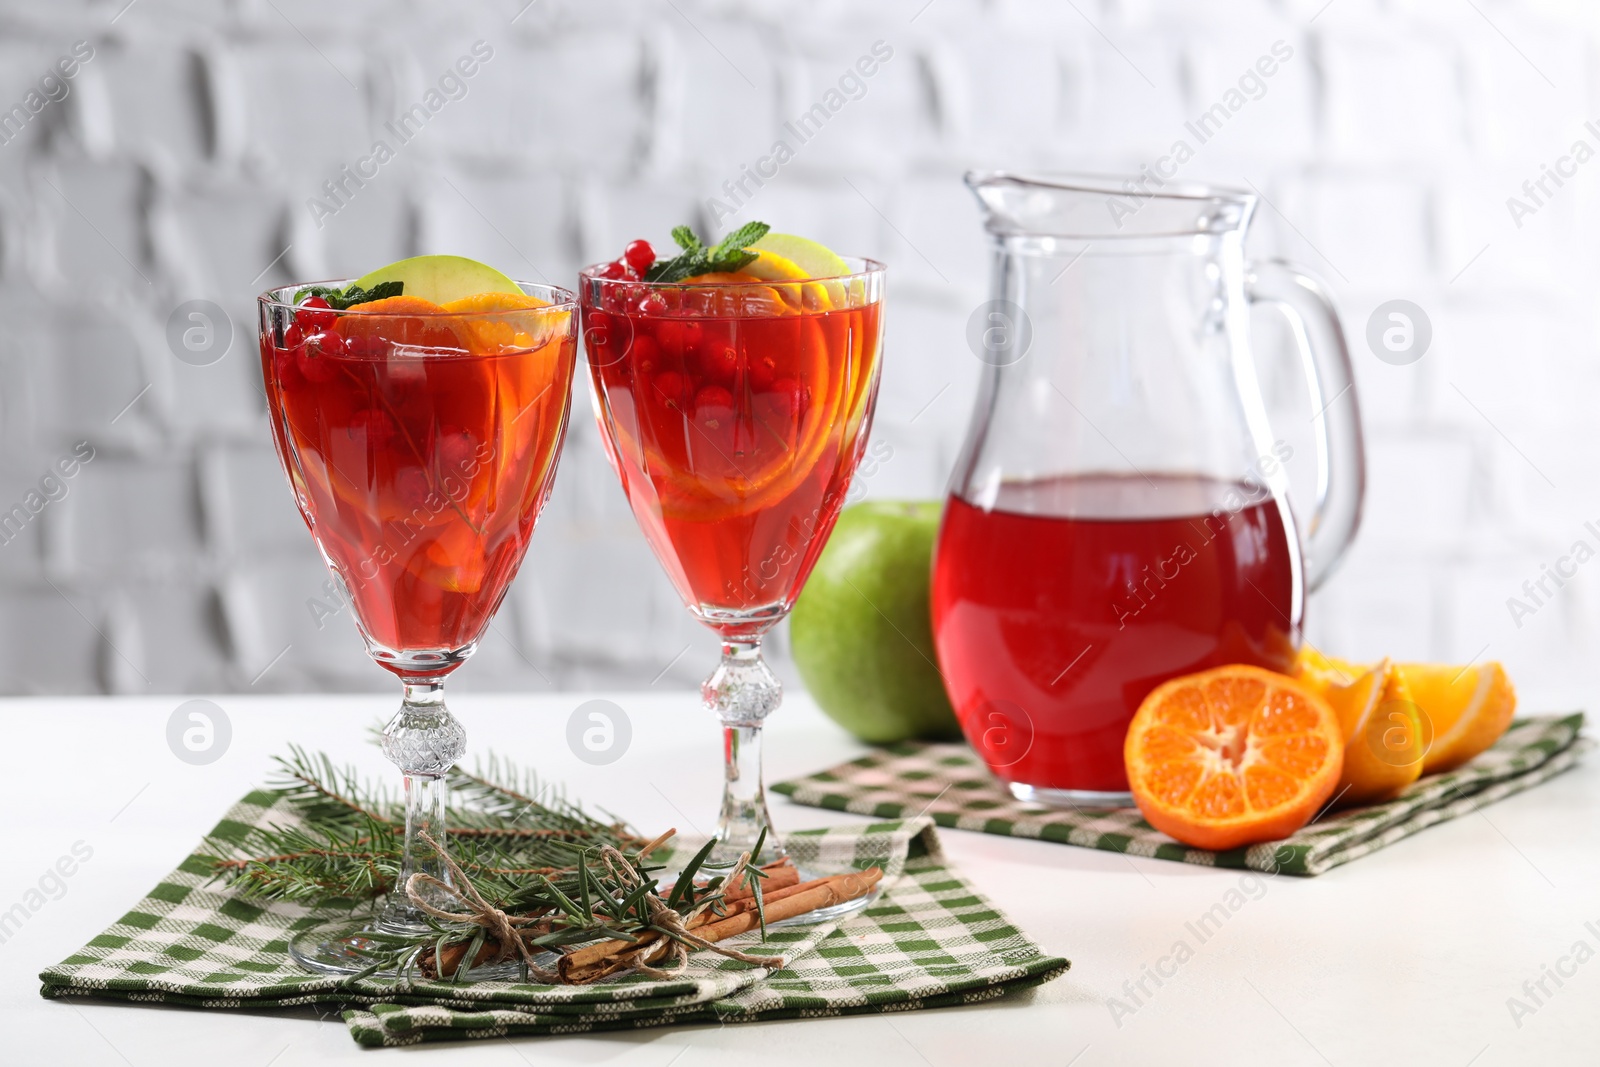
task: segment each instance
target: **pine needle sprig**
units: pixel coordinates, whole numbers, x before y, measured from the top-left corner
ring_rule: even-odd
[[[462,981],[477,966],[516,959],[526,980],[586,982],[630,971],[659,977],[681,966],[689,949],[710,947],[689,926],[752,906],[764,932],[763,872],[744,856],[731,871],[711,872],[706,867],[714,842],[700,849],[665,890],[658,879],[663,867],[652,856],[675,832],[646,841],[620,820],[595,818],[549,783],[503,759],[492,757],[469,770],[457,765],[449,773],[453,802],[446,814],[448,845],[421,834],[449,873],[448,882],[419,873],[400,886],[405,815],[395,795],[321,754],[294,748],[279,763],[270,789],[284,800],[291,818],[247,828],[232,823],[202,850],[217,877],[246,900],[291,902],[316,910],[353,912],[388,894],[404,892],[429,919],[421,935],[367,932],[368,944],[379,949],[372,966],[350,982],[381,973]],[[769,966],[776,958],[748,956],[735,948],[713,950],[735,959]],[[743,881],[748,902],[728,894]]]
[[[353,767],[336,765],[326,755],[291,746],[289,756],[280,758],[269,788],[287,801],[296,821],[249,828],[238,836],[210,841],[206,850],[218,877],[248,899],[292,901],[309,907],[348,910],[391,892],[400,871],[405,815],[399,799],[382,785],[365,781]],[[548,906],[549,893],[541,879],[568,895],[580,893],[580,869],[584,852],[604,844],[623,850],[636,849],[645,842],[620,821],[597,820],[557,789],[502,758],[493,756],[470,771],[458,765],[448,774],[453,800],[447,816],[453,858],[467,871],[486,898],[503,908]]]
[[[381,785],[369,785],[363,782],[353,765],[336,766],[325,753],[310,754],[297,745],[290,745],[290,757],[274,757],[278,767],[269,787],[286,798],[300,817],[317,826],[352,825],[367,822],[390,824],[403,821],[404,815],[396,798]]]

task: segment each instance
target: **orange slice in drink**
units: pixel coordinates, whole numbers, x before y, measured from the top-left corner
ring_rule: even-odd
[[[1340,775],[1344,747],[1339,722],[1327,701],[1291,678],[1253,666],[1231,665],[1171,680],[1149,693],[1132,720],[1125,741],[1125,761],[1131,792],[1147,822],[1186,845],[1222,851],[1286,837],[1309,822],[1332,793]]]
[[[445,303],[441,308],[445,312],[469,317],[457,320],[455,327],[470,351],[481,353],[537,348],[565,330],[565,314],[530,315],[517,313],[549,306],[546,301],[523,293],[486,292]]]
[[[792,287],[759,285],[760,280],[744,273],[712,273],[686,280],[706,286],[709,316],[760,320],[795,319],[796,336],[787,344],[785,373],[810,395],[798,425],[785,425],[777,415],[762,416],[755,395],[729,396],[732,405],[717,427],[702,424],[689,396],[636,395],[632,401],[640,406],[664,404],[677,418],[638,411],[632,425],[615,426],[621,455],[640,456],[652,478],[664,512],[675,518],[707,522],[760,508],[785,496],[810,475],[832,436],[842,429],[835,421],[847,386],[843,372],[849,365],[842,345],[825,330],[819,314],[803,311]],[[744,436],[744,449],[732,444],[730,436],[715,433],[724,417],[739,419],[738,432]],[[744,358],[755,359],[760,354],[747,347]],[[739,284],[720,294],[717,287]],[[636,428],[641,440],[631,440]]]
[[[461,349],[462,341],[441,306],[417,297],[401,295],[354,305],[348,310],[361,313],[340,315],[334,326],[352,347],[374,342],[424,349]]]
[[[684,413],[691,447],[711,461],[697,469],[686,469],[656,455],[651,458],[651,471],[665,476],[659,485],[664,510],[675,517],[707,521],[764,508],[788,495],[812,473],[831,436],[841,429],[834,423],[842,392],[841,374],[831,373],[837,365],[817,322],[801,322],[804,339],[798,352],[800,369],[795,377],[800,387],[810,391],[809,402],[796,427],[787,426],[781,413],[762,414],[754,409],[756,397],[742,398],[743,409],[735,417],[748,419],[755,447],[741,456],[729,454],[726,446],[718,446],[697,423],[695,412]]]

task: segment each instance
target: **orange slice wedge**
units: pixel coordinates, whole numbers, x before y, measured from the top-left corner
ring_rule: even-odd
[[[1366,673],[1368,669],[1342,659],[1328,656],[1307,643],[1300,650],[1295,660],[1292,672],[1295,678],[1320,694],[1326,695],[1329,688],[1335,685],[1349,685]]]
[[[1417,663],[1401,663],[1394,666],[1422,717],[1422,734],[1426,749],[1421,770],[1423,776],[1456,768],[1493,745],[1512,721],[1516,707],[1516,692],[1502,664],[1492,661],[1476,666]],[[1322,654],[1309,646],[1302,648],[1294,668],[1296,678],[1325,696],[1338,686],[1350,686],[1368,672],[1368,668]]]
[[[1412,698],[1430,722],[1433,737],[1423,762],[1423,774],[1450,770],[1463,764],[1491,746],[1508,727],[1516,710],[1517,696],[1503,665],[1492,661],[1476,667],[1461,668],[1449,665],[1423,664],[1400,664]]]
[[[783,416],[763,416],[754,396],[738,396],[734,417],[744,422],[751,446],[741,456],[698,422],[682,397],[666,401],[673,415],[640,415],[616,423],[617,445],[621,455],[639,456],[654,485],[663,512],[680,520],[709,521],[756,510],[783,498],[809,477],[831,441],[848,428],[838,417],[843,404],[857,393],[858,364],[852,360],[855,336],[842,328],[830,331],[818,315],[802,315],[788,308],[772,316],[794,319],[793,337],[786,341],[788,374],[810,392],[809,402],[798,424],[784,422]],[[635,404],[660,404],[660,397],[639,396]]]
[[[1422,717],[1399,668],[1386,659],[1347,685],[1335,683],[1326,688],[1325,697],[1339,719],[1345,746],[1345,759],[1335,795],[1340,806],[1374,803],[1394,798],[1423,773],[1423,755],[1427,745]]]
[[[1332,794],[1340,774],[1344,746],[1338,720],[1326,700],[1289,677],[1254,666],[1232,665],[1174,679],[1156,688],[1143,700],[1128,729],[1124,753],[1130,788],[1141,813],[1152,826],[1193,847],[1223,850],[1284,838],[1308,823]]]

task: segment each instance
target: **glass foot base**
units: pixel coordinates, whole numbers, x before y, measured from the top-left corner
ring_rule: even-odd
[[[289,942],[289,956],[303,969],[313,973],[334,976],[349,976],[367,971],[376,964],[384,964],[395,951],[372,923],[363,921],[331,924],[311,928],[294,935]],[[521,968],[516,961],[478,967],[467,972],[461,979],[467,982],[520,980]],[[369,976],[380,980],[401,977],[393,966],[381,966]]]
[[[1078,809],[1085,808],[1125,808],[1135,806],[1131,793],[1123,791],[1103,791],[1060,789],[1033,786],[1014,782],[1008,784],[1009,790],[1017,800],[1049,807]]]

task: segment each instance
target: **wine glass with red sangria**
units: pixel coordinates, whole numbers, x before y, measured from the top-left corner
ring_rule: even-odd
[[[412,875],[421,871],[449,884],[450,874],[422,833],[445,842],[446,775],[464,751],[465,732],[443,702],[444,680],[472,655],[525,556],[538,514],[550,493],[568,417],[576,347],[576,298],[566,289],[513,281],[491,268],[458,257],[428,256],[393,264],[361,279],[271,290],[259,297],[261,358],[275,444],[303,519],[346,598],[372,659],[399,678],[404,692],[401,708],[383,731],[383,752],[404,774],[406,830],[402,868],[373,928],[388,935],[426,932],[425,916],[405,894]],[[359,927],[331,933],[311,931],[291,941],[291,955],[306,968],[330,974],[365,971],[382,951]]]
[[[581,272],[580,299],[593,396],[609,456],[643,532],[691,614],[721,639],[721,662],[702,686],[703,702],[722,724],[725,784],[713,862],[727,864],[754,847],[770,824],[761,778],[761,727],[781,699],[781,686],[762,658],[762,637],[788,614],[833,527],[867,439],[879,376],[885,271],[879,262],[840,258],[821,245],[752,223],[707,248],[685,226],[673,231],[681,252],[661,260],[647,242],[633,241],[620,259]],[[767,833],[761,861],[783,856],[781,842]]]

